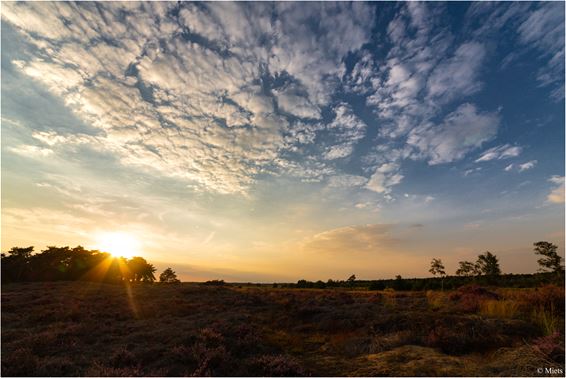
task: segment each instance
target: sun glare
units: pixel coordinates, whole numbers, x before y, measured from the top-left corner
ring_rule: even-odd
[[[122,232],[106,232],[98,235],[96,239],[96,249],[109,253],[116,257],[124,257],[129,258],[140,255],[140,243],[133,235]]]

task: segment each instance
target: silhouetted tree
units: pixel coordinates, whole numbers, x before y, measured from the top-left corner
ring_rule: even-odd
[[[29,274],[30,264],[29,264],[34,248],[33,246],[24,248],[16,247],[11,248],[7,253],[2,255],[2,282],[22,281]]]
[[[431,267],[428,271],[435,276],[438,275],[441,277],[441,290],[443,290],[444,277],[446,276],[445,268],[441,260],[442,259],[439,259],[433,258],[431,262]]]
[[[437,275],[441,276],[445,276],[446,275],[445,268],[441,260],[442,259],[439,259],[433,258],[431,262],[431,267],[428,271],[435,276]]]
[[[356,278],[355,274],[353,274],[346,280],[346,284],[351,287],[354,286],[354,281],[355,283]]]
[[[487,250],[484,254],[479,255],[476,264],[479,271],[483,274],[487,276],[496,276],[502,274],[500,269],[498,260],[496,256]]]
[[[159,281],[163,283],[179,283],[180,281],[177,277],[176,273],[169,267],[168,267],[161,273],[159,277]]]
[[[135,256],[127,261],[127,266],[132,275],[131,280],[134,282],[151,282],[155,281],[155,277],[153,273],[157,270],[153,265],[148,263],[143,257]]]
[[[34,249],[33,245],[32,246],[23,248],[19,247],[15,247],[11,248],[8,252],[8,255],[11,256],[18,258],[24,259],[29,259],[32,255]]]
[[[63,247],[50,246],[39,253],[33,254],[33,247],[21,248],[15,247],[1,256],[2,282],[33,281],[82,280],[117,282],[123,281],[152,282],[156,279],[153,274],[155,270],[154,266],[141,257],[135,257],[129,260],[122,258],[115,258],[108,253],[95,250],[87,250],[81,246],[71,248],[67,246]]]
[[[557,250],[557,246],[549,242],[544,241],[540,241],[533,244],[535,246],[534,250],[536,255],[543,256],[537,261],[540,266],[539,271],[549,271],[559,273],[563,271],[564,267],[561,263],[562,257],[558,255]]]
[[[459,267],[456,271],[456,275],[461,276],[469,276],[478,275],[482,272],[479,271],[479,267],[475,264],[471,262],[467,261],[463,261],[459,262]]]

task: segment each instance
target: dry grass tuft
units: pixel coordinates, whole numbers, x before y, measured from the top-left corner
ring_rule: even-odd
[[[437,310],[442,308],[446,306],[448,298],[447,297],[444,293],[436,291],[428,290],[426,293],[426,297],[429,307],[433,310]]]
[[[480,313],[485,316],[506,319],[513,318],[517,315],[519,307],[518,303],[512,300],[485,300],[480,303]]]

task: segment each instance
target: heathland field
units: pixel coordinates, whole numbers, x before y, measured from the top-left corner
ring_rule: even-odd
[[[532,289],[509,289],[469,286],[449,291],[408,292],[335,289],[288,289],[264,287],[210,286],[195,284],[143,284],[129,285],[86,282],[12,283],[2,287],[2,376],[172,376],[208,375],[327,376],[434,375],[453,376],[564,376],[564,288],[550,285]]]

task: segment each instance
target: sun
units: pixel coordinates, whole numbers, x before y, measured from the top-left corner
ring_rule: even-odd
[[[136,237],[128,233],[122,232],[105,232],[99,234],[96,238],[96,249],[97,249],[103,252],[107,252],[116,257],[123,257],[130,258],[134,256],[139,256],[141,250],[140,243]]]

